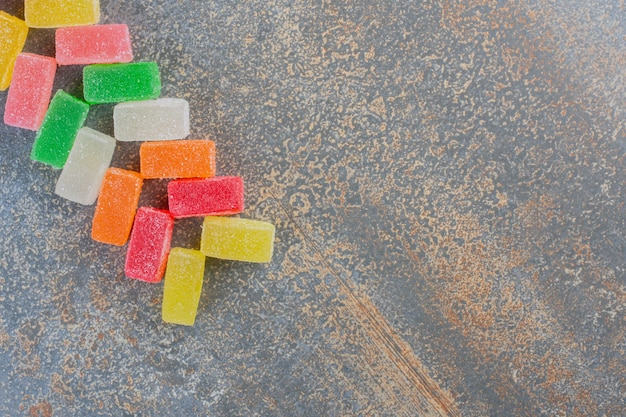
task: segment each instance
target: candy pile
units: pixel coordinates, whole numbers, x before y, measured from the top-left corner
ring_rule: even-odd
[[[9,88],[3,121],[8,125],[37,131],[30,159],[62,169],[55,188],[56,194],[71,201],[86,205],[96,204],[91,237],[98,242],[121,246],[128,242],[125,270],[126,277],[156,284],[165,278],[161,317],[166,322],[193,326],[195,319],[204,275],[205,257],[252,262],[270,262],[273,253],[274,226],[267,222],[223,216],[242,213],[244,209],[244,185],[241,176],[215,176],[215,143],[210,140],[185,140],[189,133],[189,105],[184,99],[160,98],[161,84],[158,65],[154,62],[134,62],[128,27],[122,24],[99,25],[99,0],[25,0],[25,22],[0,10],[0,91]],[[169,247],[176,218],[204,217],[200,250]],[[84,101],[58,90],[50,101],[57,65],[86,65],[83,70]],[[56,57],[49,57],[21,52],[30,28],[57,28],[55,35]],[[168,211],[145,206],[137,209],[143,181],[149,179],[168,179]],[[114,138],[84,126],[91,104],[118,103],[114,108]],[[110,166],[117,141],[140,141],[140,173]]]

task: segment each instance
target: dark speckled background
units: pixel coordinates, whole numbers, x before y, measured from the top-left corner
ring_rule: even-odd
[[[128,23],[137,60],[157,60],[162,70],[163,95],[188,98],[192,111],[192,137],[216,139],[219,174],[241,174],[247,183],[247,217],[271,221],[278,226],[274,259],[268,266],[209,260],[195,328],[166,325],[160,319],[161,286],[131,281],[123,276],[125,249],[91,242],[89,234],[93,209],[65,201],[52,194],[59,172],[28,160],[34,133],[0,125],[0,415],[55,416],[184,415],[253,416],[626,416],[625,302],[626,8],[623,0],[515,0],[343,1],[286,0],[240,1],[102,0],[102,23]],[[201,220],[177,221],[173,244],[198,248]],[[54,87],[81,95],[80,67],[61,67]],[[53,54],[53,30],[32,30],[26,51]],[[86,125],[112,134],[112,106],[94,106]],[[138,169],[138,145],[119,143],[113,165]],[[151,181],[145,186],[141,203],[165,207],[165,182]],[[1,9],[22,16],[21,1],[2,0]],[[7,92],[1,92],[0,111],[4,109]]]

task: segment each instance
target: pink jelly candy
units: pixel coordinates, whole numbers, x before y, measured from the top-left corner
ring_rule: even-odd
[[[124,24],[108,24],[104,25],[63,27],[56,30],[55,38],[56,50],[56,59],[59,65],[90,64],[121,63],[132,62],[133,56],[128,26]]]
[[[7,98],[4,116],[4,123],[8,125],[36,131],[40,127],[48,107],[52,90],[57,64],[54,58],[28,53],[21,53],[17,57],[13,71],[13,76]]]
[[[169,252],[174,223],[174,219],[168,211],[147,207],[140,207],[136,214],[127,252],[125,267],[125,273],[127,277],[152,283],[160,282],[164,273]]]
[[[226,176],[201,179],[181,179],[171,181],[168,185],[168,201],[170,213],[176,218],[190,217],[194,216],[225,215],[240,213],[244,211],[244,187],[242,177]]]

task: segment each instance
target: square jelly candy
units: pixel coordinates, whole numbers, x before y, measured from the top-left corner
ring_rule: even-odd
[[[190,326],[194,324],[203,283],[205,264],[205,256],[200,252],[196,250],[181,248],[177,247],[172,249],[169,255],[165,274],[162,307],[162,317],[163,321],[170,323]]]
[[[273,246],[275,231],[274,225],[262,221],[230,217],[207,216],[204,220],[202,228],[201,245],[201,251],[205,256],[222,259],[262,263],[270,261],[273,253]]]
[[[18,55],[22,50],[26,40],[28,32],[28,26],[21,20],[0,10],[0,91],[6,90],[9,86],[12,78],[13,69],[15,61]]]
[[[155,62],[134,62],[136,63],[104,64],[87,65],[83,70],[84,98],[88,103],[113,103],[117,102],[146,100],[158,98],[161,91],[161,84],[158,66]]]
[[[130,278],[152,283],[157,283],[161,281],[164,273],[169,252],[174,223],[174,218],[166,211],[148,207],[142,207],[137,210],[128,247],[125,268],[125,275]]]
[[[55,59],[50,57],[28,53],[20,53],[16,59],[13,73],[13,77],[7,98],[4,116],[4,122],[8,125],[36,131],[40,127],[48,108],[57,66]]]
[[[219,176],[221,177],[205,178],[181,179],[170,181],[168,185],[168,206],[171,213],[175,218],[215,215],[230,215],[244,212],[244,186],[242,177],[232,176]]]
[[[108,24],[104,25],[82,26],[60,28],[55,31],[55,47],[56,51],[55,58],[60,65],[123,63],[132,61],[133,57],[131,42],[128,26],[124,24]]]
[[[55,28],[69,26],[91,25],[98,23],[100,16],[100,4],[99,0],[25,0],[24,5],[25,21],[28,26],[34,28]]]
[[[133,223],[139,200],[143,179],[139,173],[118,168],[109,168],[105,174],[99,194],[93,220],[91,236],[93,240],[113,245],[122,246],[127,242]]]
[[[109,136],[84,126],[78,133],[65,165],[56,183],[55,194],[74,202],[85,205],[92,205],[97,199],[105,173],[109,167],[116,144],[116,140]]]
[[[210,140],[179,140],[175,141],[143,142],[140,148],[140,165],[141,173],[144,178],[206,178],[215,176],[215,143]]]
[[[122,141],[157,141],[182,139],[189,135],[190,130],[189,121],[189,105],[186,100],[175,98],[160,98],[155,100],[135,101],[117,104],[114,108],[114,129],[116,139]]]
[[[55,168],[63,168],[74,143],[77,133],[82,126],[87,116],[89,109],[88,104],[68,94],[59,89],[55,94],[46,113],[42,124],[36,136],[31,153],[31,159],[40,162],[53,166]]]

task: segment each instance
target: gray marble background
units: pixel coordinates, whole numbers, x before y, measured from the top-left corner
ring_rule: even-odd
[[[129,280],[123,274],[125,249],[92,242],[89,235],[93,209],[65,201],[52,194],[59,172],[28,159],[35,133],[0,125],[0,415],[55,416],[186,415],[253,416],[626,416],[625,301],[626,7],[623,0],[476,0],[376,1],[284,0],[244,1],[102,0],[102,23],[128,23],[137,61],[156,60],[161,68],[164,95],[190,101],[192,138],[214,138],[218,151],[218,175],[242,175],[246,183],[246,217],[271,221],[277,228],[274,260],[266,266],[209,259],[195,327],[166,326],[160,319],[162,287]],[[199,248],[201,219],[177,220],[173,245]],[[54,86],[81,97],[81,67],[61,67]],[[32,30],[24,50],[50,55],[54,52],[53,30]],[[146,181],[140,204],[166,208],[166,181]],[[85,125],[112,135],[112,105],[94,106]],[[113,165],[138,170],[138,144],[118,142]],[[0,9],[23,16],[22,1],[3,0]],[[1,113],[7,92],[0,92]]]

